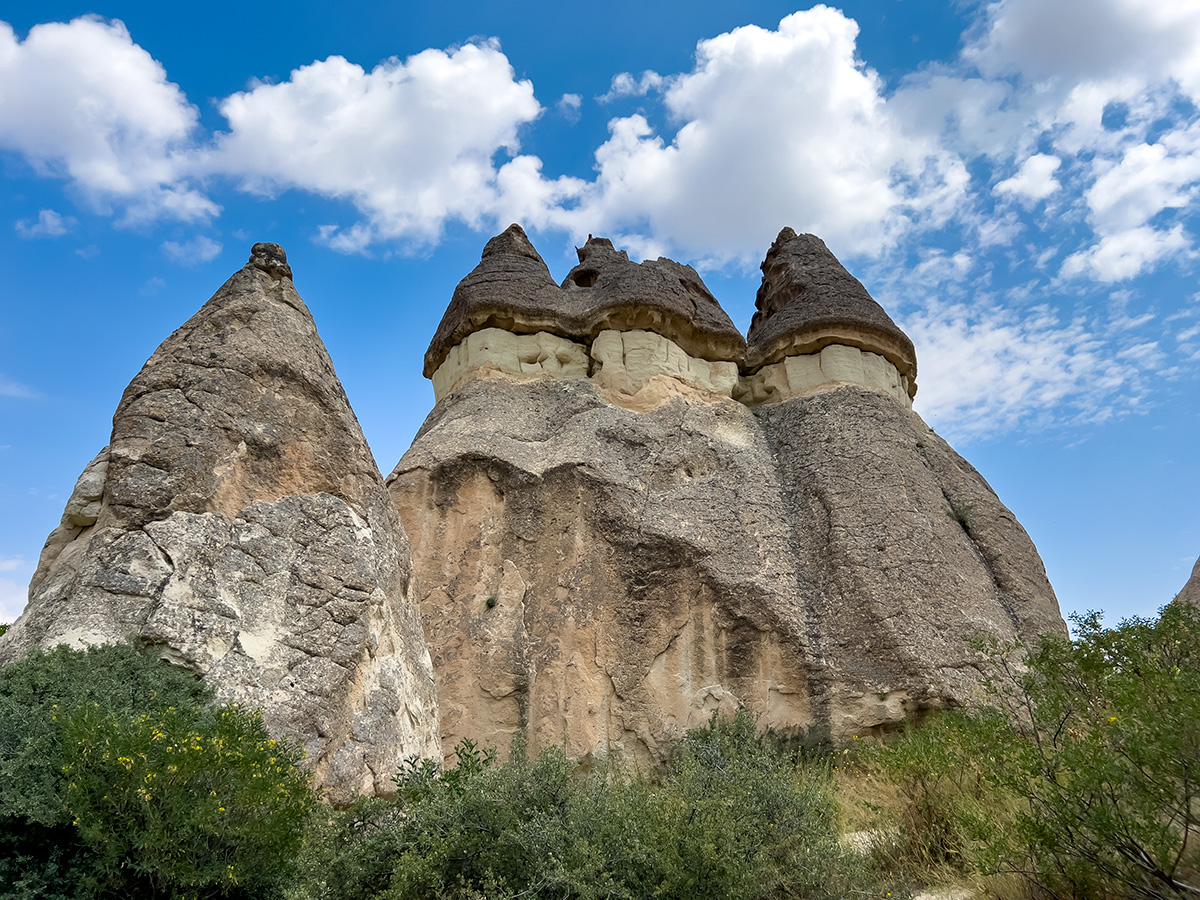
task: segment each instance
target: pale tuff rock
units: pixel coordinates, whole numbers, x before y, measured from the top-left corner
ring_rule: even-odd
[[[127,388],[114,416],[111,444],[87,467],[43,553],[25,612],[0,642],[0,661],[10,661],[34,646],[119,641],[134,635],[159,646],[163,656],[202,673],[222,697],[263,708],[268,729],[303,740],[309,764],[333,801],[346,802],[359,792],[385,792],[400,761],[408,755],[440,755],[433,675],[416,610],[409,597],[409,550],[403,530],[307,308],[293,287],[285,253],[275,244],[256,244],[250,260],[202,309],[162,344]]]
[[[741,378],[733,396],[749,405],[780,402],[807,395],[843,384],[853,384],[887,394],[905,408],[911,408],[912,404],[907,385],[907,379],[885,358],[877,354],[842,344],[829,344],[817,353],[790,355],[777,362],[765,365],[755,372]]]
[[[769,256],[755,339],[758,365],[735,383],[735,356],[712,359],[678,338],[685,329],[661,314],[658,330],[631,314],[622,327],[568,337],[591,357],[587,378],[576,368],[523,362],[520,375],[494,365],[487,377],[461,378],[440,400],[388,481],[412,543],[417,595],[437,674],[445,747],[465,737],[503,748],[519,732],[536,748],[564,742],[574,758],[659,759],[666,742],[720,710],[750,707],[766,724],[834,737],[890,728],[925,709],[971,703],[979,697],[981,677],[969,638],[1012,639],[1066,631],[1031,540],[980,476],[909,409],[916,359],[906,338],[819,242],[784,232]],[[633,309],[642,295],[637,278],[623,299],[602,273],[638,269],[599,238],[581,250],[580,292],[606,284],[606,305]],[[828,315],[813,314],[814,297]]]
[[[493,371],[514,376],[526,375],[571,378],[587,378],[589,369],[588,349],[582,345],[550,333],[516,334],[499,328],[489,327],[468,334],[465,339],[451,348],[442,362],[432,375],[435,399],[439,400],[456,389],[468,379],[482,377]]]
[[[896,325],[856,278],[850,275],[820,239],[810,234],[796,235],[791,228],[783,228],[762,262],[763,279],[756,300],[757,309],[747,337],[746,368],[749,373],[791,355],[816,353],[831,344],[842,344],[882,356],[907,380],[904,385],[910,397],[916,394],[916,357],[911,341]]]
[[[738,384],[738,365],[729,361],[712,362],[689,356],[672,340],[648,331],[601,331],[589,347],[543,331],[531,335],[517,334],[497,328],[487,328],[472,333],[451,349],[432,377],[435,399],[439,401],[471,379],[489,377],[490,373],[519,376],[583,379],[594,377],[598,385],[623,394],[637,394],[658,375],[702,391],[730,396]]]
[[[738,365],[731,361],[711,361],[690,356],[674,341],[650,331],[639,330],[623,331],[606,330],[597,335],[589,350],[595,363],[594,376],[597,387],[608,388],[621,394],[635,395],[656,377],[666,377],[707,393],[729,398],[738,384]]]
[[[1190,579],[1176,597],[1176,599],[1196,605],[1200,606],[1200,560],[1198,560],[1192,572]]]

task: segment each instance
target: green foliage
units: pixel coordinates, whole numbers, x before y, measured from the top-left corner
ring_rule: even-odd
[[[101,883],[152,896],[260,896],[281,881],[297,851],[300,828],[312,805],[307,777],[294,767],[303,756],[300,746],[271,739],[261,724],[261,716],[231,704],[214,707],[168,708],[130,718],[85,708],[70,716],[64,729],[66,802],[83,841],[95,851],[95,866]]]
[[[39,651],[0,670],[0,814],[23,817],[45,826],[70,822],[64,811],[61,732],[66,713],[85,708],[101,709],[116,716],[133,716],[149,708],[174,706],[183,707],[208,703],[213,693],[191,673],[129,647],[106,645],[78,651],[62,646],[48,652]]]
[[[982,829],[957,807],[948,818],[972,846],[971,863],[977,870],[1018,872],[1050,892],[1084,898],[1121,897],[1172,898],[1199,891],[1200,845],[1195,835],[1200,820],[1200,609],[1171,603],[1157,620],[1134,618],[1106,631],[1095,613],[1076,618],[1076,640],[1048,639],[1021,660],[1013,647],[992,648],[999,676],[993,686],[997,708],[976,715],[941,716],[934,727],[913,733],[883,753],[884,762],[900,773],[922,754],[931,777],[946,779],[965,771],[981,785],[992,827]]]
[[[298,851],[300,824],[313,804],[306,777],[292,768],[302,755],[298,746],[269,739],[259,716],[234,705],[211,706],[212,692],[189,673],[128,646],[104,646],[77,652],[62,646],[48,653],[39,652],[0,671],[0,898],[133,896],[192,898],[270,896]]]
[[[580,777],[559,749],[551,749],[531,758],[519,743],[503,766],[468,741],[457,747],[458,766],[440,774],[433,764],[410,761],[397,777],[397,801],[363,801],[346,811],[323,817],[313,833],[305,860],[306,884],[295,896],[329,898],[525,897],[584,898],[753,898],[820,897],[833,890],[842,854],[836,839],[833,802],[827,772],[798,770],[757,736],[753,719],[745,714],[691,732],[659,781],[602,770]]]
[[[901,738],[884,745],[864,745],[860,754],[863,770],[884,776],[876,781],[877,790],[886,785],[894,788],[896,795],[876,825],[877,833],[884,837],[875,841],[876,855],[885,857],[886,866],[917,883],[937,883],[961,877],[979,870],[978,844],[1004,826],[1012,804],[1010,796],[998,789],[979,755],[979,748],[985,746],[993,723],[991,713],[969,714],[950,710],[930,718],[918,726],[909,725]]]

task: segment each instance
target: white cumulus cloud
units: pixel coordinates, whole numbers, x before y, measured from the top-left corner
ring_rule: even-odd
[[[186,220],[203,219],[218,212],[212,201],[180,181],[179,154],[190,148],[198,114],[177,85],[170,83],[162,66],[133,41],[122,23],[89,16],[68,22],[35,25],[22,42],[7,23],[0,24],[0,147],[20,154],[41,174],[67,179],[101,209],[116,203],[126,209],[129,218],[142,219],[165,215]]]
[[[595,99],[602,103],[609,103],[620,98],[632,96],[643,96],[662,89],[666,80],[657,72],[647,70],[642,73],[640,77],[634,77],[631,73],[625,72],[615,75],[612,80],[609,91]]]
[[[1173,258],[1189,250],[1192,242],[1184,232],[1181,224],[1169,230],[1164,230],[1143,226],[1104,235],[1095,245],[1072,254],[1064,260],[1059,274],[1068,278],[1083,274],[1101,282],[1109,283],[1127,280],[1143,273],[1159,262]]]
[[[1054,174],[1061,165],[1061,160],[1055,156],[1044,154],[1035,154],[1024,161],[1015,175],[996,184],[994,191],[1001,194],[1007,194],[1031,201],[1038,201],[1050,196],[1061,188],[1060,183],[1054,178]]]
[[[572,123],[578,122],[581,117],[582,95],[575,93],[564,93],[560,98],[556,105],[559,112],[566,120]]]
[[[39,211],[37,221],[19,220],[15,223],[15,229],[20,236],[27,238],[51,238],[64,236],[75,223],[74,219],[70,217],[65,217],[53,210],[45,209]]]
[[[637,94],[658,86],[676,131],[668,137],[658,133],[642,113],[611,120],[609,139],[595,152],[597,179],[586,187],[574,209],[556,211],[549,220],[576,233],[616,233],[629,243],[659,244],[695,258],[756,260],[783,224],[822,235],[837,251],[876,254],[917,223],[942,221],[955,207],[968,177],[959,159],[932,141],[914,136],[888,106],[880,79],[856,55],[857,24],[835,9],[819,6],[783,18],[776,30],[747,25],[698,43],[694,70],[670,77],[617,76],[610,94]]]
[[[1141,227],[1164,209],[1182,209],[1193,203],[1200,191],[1200,123],[1169,133],[1153,144],[1139,143],[1126,150],[1118,163],[1104,169],[1084,194],[1099,231],[1103,233]]]
[[[185,265],[195,265],[213,260],[219,254],[222,248],[222,244],[205,236],[198,236],[190,240],[182,242],[167,241],[162,243],[161,248],[166,255],[175,262]]]
[[[259,85],[226,98],[219,107],[229,123],[229,132],[217,136],[216,148],[201,160],[203,169],[236,177],[245,189],[267,195],[294,188],[350,202],[365,218],[351,227],[328,226],[321,230],[325,240],[338,249],[353,251],[379,240],[401,238],[422,242],[435,242],[448,219],[476,226],[495,205],[497,170],[492,157],[503,149],[514,155],[519,146],[518,129],[542,112],[529,81],[519,81],[498,45],[490,41],[445,51],[429,49],[403,60],[389,59],[368,72],[338,56],[300,67],[284,83]]]
[[[1066,80],[1072,83],[1109,81],[1132,76],[1146,83],[1174,78],[1190,91],[1200,91],[1200,61],[1195,50],[1200,44],[1200,6],[1191,0],[1090,0],[1084,7],[1074,0],[1002,0],[989,4],[983,37],[967,49],[967,56],[987,75],[1002,75],[1017,72],[1034,81]]]

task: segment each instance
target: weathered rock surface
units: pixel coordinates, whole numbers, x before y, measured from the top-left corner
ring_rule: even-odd
[[[503,748],[518,731],[535,747],[564,743],[574,757],[658,758],[666,742],[720,710],[751,707],[770,725],[838,736],[889,728],[926,709],[972,702],[979,693],[980,661],[966,644],[971,637],[1007,638],[1066,631],[1033,543],[981,477],[910,410],[910,388],[892,358],[916,376],[911,343],[817,239],[784,231],[765,264],[756,332],[761,366],[738,377],[730,362],[695,355],[665,315],[660,328],[610,328],[578,343],[591,359],[588,369],[526,361],[475,371],[443,395],[388,482],[413,545],[417,593],[438,679],[444,746],[466,737]],[[604,240],[593,239],[575,272],[629,267]],[[797,315],[791,305],[816,297],[830,316]],[[835,338],[815,348],[804,336],[811,320]],[[604,301],[633,308],[642,295],[634,279],[629,295]],[[749,382],[772,365],[782,373]],[[543,320],[543,334],[561,334]]]
[[[813,671],[803,577],[790,563],[790,536],[768,447],[751,412],[741,404],[682,387],[643,412],[621,407],[590,381],[549,379],[518,381],[496,377],[472,382],[436,407],[388,482],[412,541],[422,614],[438,677],[444,747],[467,736],[506,748],[513,733],[524,731],[536,747],[565,742],[574,757],[613,753],[642,761],[659,755],[666,740],[706,720],[712,709],[731,711],[744,703],[769,711],[772,723],[803,727],[811,723]]]
[[[849,386],[754,410],[773,457],[783,496],[781,515],[791,528],[794,566],[812,577],[813,591],[805,597],[811,611],[814,650],[828,665],[827,707],[821,713],[835,734],[893,724],[926,708],[969,703],[977,697],[980,676],[977,655],[967,646],[971,638],[1024,638],[1066,631],[1056,600],[1032,540],[975,469],[926,426],[916,414],[877,392]]]
[[[1195,565],[1190,578],[1178,595],[1176,599],[1196,605],[1200,606],[1200,558]]]
[[[125,392],[114,416],[111,444],[86,468],[67,504],[61,525],[48,539],[31,585],[28,608],[0,642],[0,662],[12,660],[35,645],[98,643],[136,636],[160,646],[165,657],[201,672],[222,697],[261,707],[269,729],[304,740],[310,765],[334,802],[390,789],[390,778],[404,756],[440,754],[433,676],[416,609],[410,598],[409,547],[393,506],[309,312],[294,288],[284,252],[275,244],[256,244],[250,261],[153,354]]]

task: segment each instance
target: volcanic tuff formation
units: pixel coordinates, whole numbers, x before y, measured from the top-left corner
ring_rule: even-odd
[[[571,756],[657,760],[670,740],[716,711],[750,706],[767,724],[831,737],[888,728],[929,708],[972,702],[981,682],[969,637],[1023,638],[1066,631],[1033,544],[981,477],[910,410],[917,369],[912,343],[818,239],[784,229],[769,251],[747,344],[694,269],[663,259],[635,264],[605,239],[590,239],[560,286],[518,225],[488,242],[479,265],[460,284],[424,358],[438,403],[388,482],[390,499],[279,246],[256,244],[250,262],[154,354],[126,391],[114,417],[111,443],[87,466],[41,556],[26,612],[0,641],[0,664],[38,645],[142,638],[212,681],[220,696],[264,707],[269,728],[304,739],[314,770],[334,801],[385,790],[401,758],[438,753],[464,737],[503,748],[520,732],[536,747],[565,742]]]
[[[303,739],[314,773],[335,802],[387,790],[400,761],[411,754],[440,756],[433,675],[416,608],[411,601],[409,547],[396,513],[308,309],[295,290],[282,247],[259,243],[249,261],[198,312],[160,346],[126,390],[114,415],[111,442],[85,469],[39,561],[26,611],[0,641],[0,662],[10,661],[35,645],[99,643],[134,635],[160,647],[163,656],[202,673],[223,698],[262,707],[269,729]]]
[[[425,358],[439,401],[388,481],[412,544],[417,593],[437,675],[444,745],[466,737],[503,747],[520,732],[536,747],[565,742],[574,757],[658,758],[668,741],[712,712],[749,706],[768,724],[839,736],[889,727],[928,708],[972,702],[981,678],[967,639],[1066,632],[1033,543],[976,471],[910,411],[917,367],[912,343],[816,237],[783,230],[768,254],[748,348],[694,270],[663,259],[635,264],[604,239],[588,239],[577,266],[558,287],[519,226],[489,241],[479,266],[460,283]]]
[[[1190,578],[1178,595],[1176,599],[1196,605],[1200,607],[1200,558],[1195,565]]]

